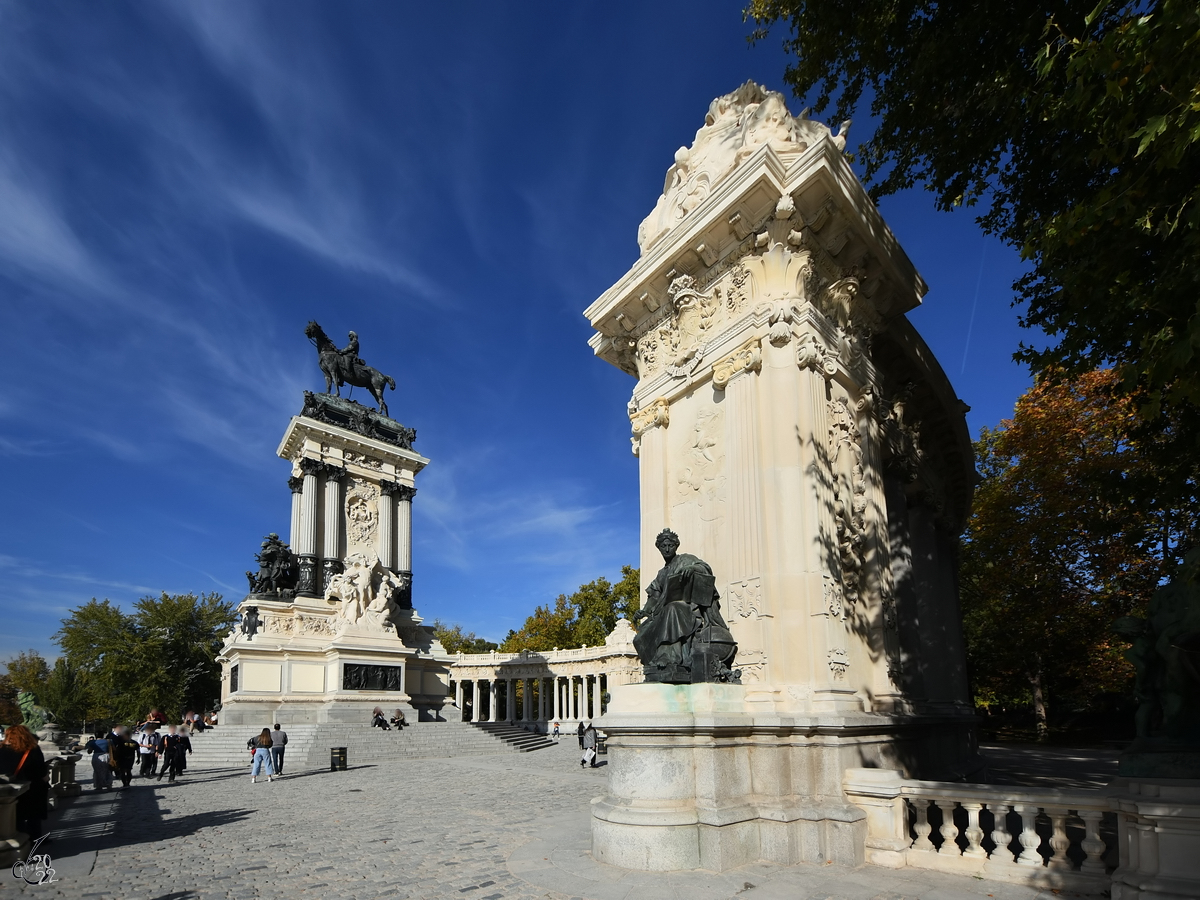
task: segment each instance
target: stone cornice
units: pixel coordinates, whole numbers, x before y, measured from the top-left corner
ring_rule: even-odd
[[[365,454],[392,464],[397,468],[415,473],[421,471],[430,461],[412,450],[405,450],[389,443],[361,435],[347,429],[305,417],[295,416],[291,421],[277,449],[277,455],[285,459],[297,460],[303,456],[305,441],[310,440],[318,444],[324,443]]]

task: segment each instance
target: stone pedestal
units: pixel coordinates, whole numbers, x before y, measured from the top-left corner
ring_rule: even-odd
[[[843,153],[845,139],[819,123],[789,115],[783,97],[750,83],[713,102],[692,146],[678,150],[656,207],[639,229],[640,260],[587,309],[594,353],[637,379],[628,406],[640,475],[643,590],[662,563],[653,541],[664,526],[678,533],[683,551],[711,564],[744,687],[710,694],[720,711],[700,713],[698,692],[663,722],[627,718],[660,695],[620,689],[600,725],[613,733],[612,798],[596,806],[596,852],[614,860],[619,845],[651,865],[727,867],[739,859],[862,861],[849,836],[859,834],[858,819],[841,799],[841,768],[890,757],[907,777],[962,779],[981,767],[974,740],[957,595],[955,542],[968,514],[975,475],[964,404],[904,314],[918,305],[927,288],[858,182]],[[633,787],[645,760],[658,759],[671,771],[683,754],[695,771],[670,780],[678,796],[643,795]],[[789,799],[776,809],[752,799],[778,789]],[[643,813],[670,808],[671,825]],[[721,771],[722,788],[704,781]]]
[[[1117,811],[1120,864],[1112,876],[1111,900],[1181,900],[1200,897],[1200,780],[1164,779],[1136,779],[1128,782],[1121,793],[1113,797],[1112,804]]]

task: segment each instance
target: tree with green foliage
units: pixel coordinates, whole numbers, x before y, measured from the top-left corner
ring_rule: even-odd
[[[50,668],[44,657],[33,649],[27,651],[23,651],[6,663],[7,675],[16,691],[25,691],[33,693],[40,698],[50,673]]]
[[[220,666],[215,660],[236,617],[234,606],[216,593],[171,595],[164,592],[160,597],[145,597],[135,603],[133,613],[126,613],[109,601],[92,600],[73,610],[54,637],[64,652],[63,681],[85,686],[87,716],[92,720],[127,721],[138,719],[154,706],[176,719],[189,709],[199,711],[209,708],[220,692]]]
[[[498,644],[476,636],[474,632],[465,632],[463,626],[459,624],[450,625],[443,622],[436,618],[432,625],[436,638],[449,654],[466,653],[484,653],[498,649]]]
[[[517,652],[521,650],[544,651],[601,645],[621,617],[632,621],[633,615],[640,607],[640,571],[630,566],[622,566],[622,579],[615,584],[602,577],[581,586],[570,596],[560,595],[552,605],[539,605],[518,632],[510,632],[500,649],[506,652]]]
[[[1127,691],[1132,671],[1122,655],[1125,645],[1110,630],[1117,617],[1143,614],[1155,589],[1182,566],[1184,550],[1196,542],[1200,525],[1200,467],[1193,465],[1191,492],[1181,495],[1172,482],[1174,467],[1162,467],[1162,437],[1141,432],[1135,401],[1122,393],[1113,370],[1100,370],[1074,379],[1044,378],[1018,400],[1013,418],[994,430],[984,429],[976,448],[981,479],[964,539],[960,574],[965,633],[974,695],[980,708],[1031,706],[1039,736],[1047,736],[1050,703],[1079,710],[1094,706],[1101,695]]]
[[[1189,0],[1004,0],[964,3],[915,0],[836,3],[825,0],[753,0],[745,13],[759,25],[752,37],[763,38],[774,23],[787,23],[786,49],[797,58],[784,75],[798,97],[811,97],[816,113],[834,106],[836,119],[850,118],[866,103],[879,125],[858,150],[873,199],[920,184],[934,193],[939,210],[984,203],[980,225],[1019,250],[1031,268],[1015,286],[1025,325],[1041,329],[1055,341],[1043,351],[1023,346],[1017,355],[1039,371],[1057,368],[1076,375],[1114,364],[1125,392],[1139,396],[1140,414],[1151,421],[1169,406],[1190,426],[1175,434],[1179,452],[1196,456],[1200,439],[1200,303],[1200,7]]]

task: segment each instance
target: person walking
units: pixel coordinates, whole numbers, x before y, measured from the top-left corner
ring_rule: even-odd
[[[169,725],[167,734],[162,738],[159,752],[162,757],[162,768],[158,775],[156,780],[161,781],[164,775],[168,775],[168,783],[173,783],[186,766],[186,753],[190,748],[190,742],[185,734],[178,732],[175,725]]]
[[[158,760],[158,752],[161,740],[156,724],[145,723],[139,731],[138,739],[140,760],[140,777],[149,778],[157,774]]]
[[[111,745],[104,729],[97,729],[93,738],[88,741],[84,749],[92,755],[93,783],[95,791],[111,790],[113,771],[111,760]]]
[[[556,721],[553,724],[553,736],[556,741],[560,738],[560,723]]]
[[[131,782],[133,766],[139,754],[139,744],[131,738],[128,726],[117,726],[109,736],[116,773],[122,784],[123,788],[128,788]]]
[[[283,766],[285,749],[288,742],[288,737],[285,731],[281,730],[280,723],[275,723],[274,729],[270,734],[272,744],[270,749],[275,776],[281,776],[283,773]]]
[[[13,725],[5,729],[3,740],[0,744],[0,775],[6,775],[11,783],[26,783],[30,787],[16,799],[16,829],[27,834],[32,843],[43,837],[42,822],[48,817],[49,770],[37,739],[24,725]]]
[[[254,784],[259,773],[264,770],[268,781],[273,780],[274,772],[270,750],[272,746],[271,730],[264,728],[258,737],[254,741],[254,752],[252,760],[251,780]]]
[[[581,720],[578,725],[577,732],[579,747],[581,751],[584,749],[584,738],[585,728],[584,724]]]
[[[581,760],[581,767],[589,764],[593,768],[597,767],[596,757],[597,736],[593,726],[589,723],[584,732],[582,739],[583,752]]]

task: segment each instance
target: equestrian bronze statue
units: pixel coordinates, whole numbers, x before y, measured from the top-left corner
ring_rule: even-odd
[[[388,409],[384,397],[385,388],[396,389],[396,384],[393,378],[366,364],[357,356],[359,347],[356,332],[350,332],[350,342],[346,348],[340,350],[325,333],[316,321],[309,321],[304,333],[317,347],[320,367],[325,378],[327,394],[333,388],[336,396],[340,397],[340,389],[343,384],[368,389],[377,402],[380,414],[388,416]]]

